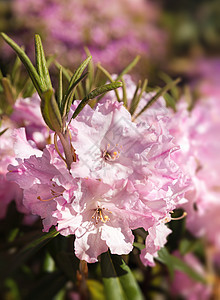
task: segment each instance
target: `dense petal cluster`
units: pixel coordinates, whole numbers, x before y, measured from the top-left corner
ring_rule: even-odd
[[[30,150],[35,146],[35,152],[40,151],[36,148],[44,148],[49,137],[49,132],[42,118],[40,110],[40,99],[36,94],[29,98],[19,98],[14,105],[12,114],[9,119],[8,117],[4,117],[1,121],[1,132],[5,131],[0,137],[0,194],[1,198],[0,205],[1,207],[0,218],[4,218],[6,214],[8,204],[13,200],[15,200],[18,211],[27,214],[29,212],[22,203],[23,196],[23,192],[15,182],[9,182],[6,178],[7,168],[8,164],[16,164],[16,157],[24,158],[30,156]],[[24,127],[21,131],[17,131],[17,128],[24,126]],[[25,139],[27,134],[29,142]],[[17,141],[19,136],[19,144]]]
[[[68,128],[72,146],[77,160],[72,163],[69,171],[60,156],[62,148],[59,140],[58,147],[60,147],[59,156],[54,145],[49,145],[42,151],[32,148],[29,157],[16,156],[17,163],[9,165],[7,178],[17,183],[24,191],[24,205],[34,214],[40,215],[43,220],[44,230],[48,231],[52,225],[56,225],[59,232],[64,235],[75,234],[75,252],[77,257],[88,262],[96,262],[98,256],[109,248],[113,254],[128,254],[133,248],[134,237],[132,230],[141,227],[150,233],[146,240],[147,248],[142,252],[143,263],[153,265],[153,258],[166,241],[166,237],[171,231],[164,225],[169,219],[169,213],[182,201],[184,193],[189,188],[189,181],[172,158],[173,153],[179,148],[173,143],[173,138],[160,123],[154,126],[153,117],[151,122],[144,121],[133,123],[130,114],[122,104],[110,98],[100,103],[93,109],[88,106],[74,119],[70,123]],[[18,132],[15,148],[20,147],[25,141]],[[75,110],[76,102],[71,109]]]

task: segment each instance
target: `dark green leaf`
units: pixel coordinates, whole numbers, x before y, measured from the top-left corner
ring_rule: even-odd
[[[63,94],[63,80],[62,76],[63,72],[62,70],[62,66],[60,66],[59,73],[59,78],[58,93],[57,97],[59,108],[61,109]]]
[[[13,88],[8,78],[4,77],[5,78],[2,78],[1,82],[3,87],[4,95],[7,102],[10,106],[13,106],[15,101],[14,97]]]
[[[99,64],[97,65],[98,69],[99,69],[104,73],[102,74],[106,74],[105,75],[109,80],[110,82],[114,82],[114,81],[110,73],[103,67]],[[119,102],[121,102],[117,89],[115,89],[115,94],[118,101]],[[99,99],[100,101],[101,96]]]
[[[147,109],[155,102],[159,99],[158,98],[162,96],[169,90],[174,86],[178,84],[180,82],[180,78],[177,78],[177,79],[169,83],[164,87],[159,90],[156,94],[156,95],[152,97],[144,107],[135,117],[135,119],[140,115]]]
[[[62,104],[63,106],[62,110],[63,112],[63,116],[66,116],[68,113],[70,109],[72,103],[75,90],[75,89],[85,77],[86,77],[88,73],[86,73],[82,75],[81,74],[80,78],[77,79],[72,85],[67,98],[64,98],[64,100]]]
[[[123,78],[121,79],[123,86],[122,84],[123,94],[123,100],[122,100],[124,104],[124,105],[127,109],[128,102],[127,104],[127,97],[126,84]]]
[[[74,73],[72,77],[69,82],[69,85],[62,104],[62,108],[63,116],[66,116],[68,113],[73,99],[74,91],[76,87],[80,82],[87,74],[82,75],[83,72],[91,60],[93,56],[89,56],[84,60]]]
[[[112,255],[108,252],[101,255],[101,269],[106,296],[108,300],[121,299],[125,300],[129,299],[134,300],[143,299],[140,289],[129,267],[125,263],[121,257],[117,255]]]
[[[191,278],[204,284],[206,283],[205,279],[193,269],[183,261],[177,257],[173,255],[169,254],[169,253],[165,247],[158,251],[158,256],[156,259],[161,262],[165,264],[168,268],[170,272],[172,278],[174,274],[174,270],[178,270],[183,272],[185,273]]]
[[[22,248],[19,252],[13,255],[8,259],[10,260],[6,259],[1,261],[1,273],[0,280],[7,277],[12,273],[28,259],[32,256],[39,250],[48,243],[48,242],[59,234],[56,230],[52,230],[54,231],[49,232],[34,240],[27,245]]]
[[[36,34],[35,37],[35,49],[36,67],[37,71],[41,79],[43,90],[42,88],[42,92],[46,92],[47,90],[52,89],[52,86],[49,73],[47,66],[47,62],[46,61],[44,52],[40,36]]]
[[[171,94],[174,99],[175,100],[179,100],[180,94],[179,96],[179,91],[177,87],[177,86],[174,85],[170,90]],[[173,80],[172,79],[168,74],[162,72],[160,73],[160,77],[163,81],[164,79],[164,82],[168,84],[169,82],[170,84]]]
[[[0,136],[4,134],[8,129],[9,128],[6,128],[0,132]]]
[[[147,81],[148,83],[147,79],[145,79],[143,84],[141,90],[140,89],[141,85],[141,81],[139,81],[139,82],[136,89],[132,100],[131,103],[129,111],[132,116],[136,110],[141,99],[142,95],[145,91],[147,86]],[[138,95],[139,89],[140,91],[140,92]]]
[[[73,118],[75,118],[82,110],[89,101],[91,99],[95,98],[101,94],[105,93],[111,90],[113,90],[117,88],[122,86],[122,83],[120,82],[113,82],[113,83],[101,86],[97,88],[87,95],[80,103],[77,107],[72,117]]]
[[[18,81],[19,81],[20,77],[20,73],[21,61],[17,55],[12,71],[11,76],[11,80],[14,86],[15,86]]]
[[[135,247],[139,249],[139,250],[143,250],[145,247],[145,245],[137,242],[134,242],[133,245]]]
[[[139,54],[138,56],[136,56],[134,60],[119,74],[116,80],[119,80],[126,74],[135,67],[138,62],[140,58]]]
[[[59,107],[56,101],[53,90],[48,90],[42,94],[41,109],[42,114],[44,119],[46,123],[49,127],[51,129],[54,131],[59,132],[62,130],[62,120],[60,112]]]
[[[28,299],[35,300],[40,300],[38,299],[44,300],[53,299],[54,296],[64,287],[66,282],[67,282],[67,279],[62,272],[58,271],[51,273],[45,275],[36,282],[33,288],[32,287],[28,294],[24,299],[25,300],[30,300]]]
[[[3,38],[15,52],[16,52],[20,59],[23,63],[27,70],[30,76],[35,87],[39,94],[41,94],[43,86],[42,83],[41,79],[37,72],[35,68],[26,54],[23,49],[16,44],[13,40],[9,38],[6,34],[2,33],[1,34],[1,35]]]
[[[95,280],[90,279],[86,281],[90,296],[91,300],[106,300],[106,298],[104,292],[104,286],[100,282]]]
[[[167,92],[164,96],[164,98],[166,102],[167,107],[171,107],[176,113],[176,104],[175,99],[169,94]]]
[[[88,66],[88,77],[86,79],[86,92],[88,93],[92,88],[94,80],[94,65],[92,60],[90,60]],[[88,48],[87,47],[83,48],[85,49],[86,54],[88,57],[92,55],[91,54]]]

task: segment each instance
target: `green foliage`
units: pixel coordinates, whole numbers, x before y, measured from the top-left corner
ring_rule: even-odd
[[[118,89],[117,88],[122,86],[122,83],[120,82],[113,82],[113,83],[101,86],[95,89],[86,96],[80,103],[77,107],[72,117],[74,119],[82,110],[88,102],[92,99],[97,97],[102,94],[114,89]]]
[[[186,273],[188,276],[196,281],[200,282],[204,284],[206,283],[205,279],[193,269],[183,261],[177,257],[173,255],[169,254],[168,250],[165,247],[158,251],[158,257],[155,259],[162,263],[166,265],[170,274],[170,275],[172,279],[174,275],[174,271],[177,270]]]
[[[143,298],[139,287],[129,267],[125,263],[121,257],[117,255],[112,255],[108,252],[101,254],[101,269],[106,297],[107,300],[112,300],[116,299],[121,300],[142,300]]]

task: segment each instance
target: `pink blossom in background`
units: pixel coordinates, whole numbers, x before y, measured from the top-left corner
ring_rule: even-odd
[[[180,296],[184,298],[182,299],[189,300],[198,300],[202,299],[206,300],[210,299],[211,295],[211,285],[207,284],[203,284],[190,278],[188,275],[180,271],[175,271],[174,278],[174,279],[171,284],[171,292],[173,296]],[[205,279],[206,275],[206,273],[203,266],[199,261],[193,254],[189,253],[187,254],[183,257],[180,255],[178,251],[177,251],[173,253],[173,254],[182,260],[192,268]]]
[[[138,54],[140,54],[146,59],[153,58],[158,61],[164,54],[166,48],[160,46],[166,42],[166,35],[159,27],[159,22],[160,9],[153,2],[141,0],[136,1],[124,0],[120,1],[114,0],[110,2],[106,0],[90,1],[66,0],[61,2],[54,0],[38,1],[14,0],[12,4],[13,6],[14,16],[17,21],[17,28],[22,28],[19,36],[23,42],[22,34],[26,36],[26,40],[34,33],[42,33],[46,53],[54,52],[58,54],[58,60],[65,64],[79,63],[84,53],[84,47],[88,46],[95,62],[99,61],[111,70],[120,70]],[[33,41],[29,41],[29,48]]]

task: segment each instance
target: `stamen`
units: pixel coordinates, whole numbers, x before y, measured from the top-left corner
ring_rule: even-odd
[[[47,199],[43,199],[39,196],[36,198],[39,200],[45,202],[53,200],[58,197],[63,195],[63,193],[59,193],[51,189],[51,194],[53,197]]]
[[[187,212],[183,212],[182,216],[178,217],[174,217],[174,218],[172,217],[169,219],[174,220],[180,220],[184,218],[186,215],[187,217]]]
[[[167,222],[165,223],[172,221],[170,220],[174,220],[174,221],[183,219],[186,215],[187,217],[187,212],[183,212],[183,214],[179,217],[165,217],[164,221]],[[173,212],[174,211],[170,212],[173,213]]]
[[[103,223],[105,223],[111,220],[110,219],[110,218],[102,212],[104,211],[102,210],[107,210],[109,214],[110,213],[113,213],[107,209],[103,208],[99,208],[101,207],[99,205],[98,208],[97,208],[92,216],[92,219],[95,219],[95,223],[98,224],[100,220]]]

